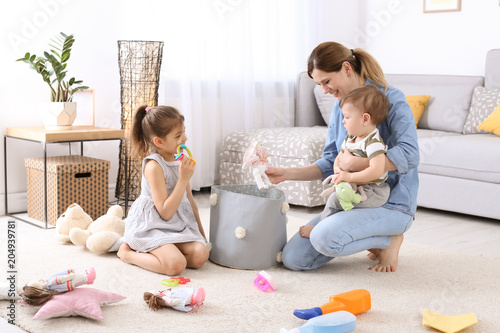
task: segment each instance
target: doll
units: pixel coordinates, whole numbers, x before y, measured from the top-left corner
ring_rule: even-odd
[[[158,290],[145,292],[143,296],[144,301],[147,303],[149,308],[155,310],[155,311],[163,307],[170,307],[177,310],[185,312],[196,312],[203,303],[205,296],[205,290],[201,287],[194,288],[190,287],[175,289],[170,288],[165,290]]]
[[[268,155],[266,149],[260,141],[256,141],[247,148],[243,158],[242,170],[245,170],[248,166],[252,166],[253,168],[252,172],[256,182],[259,189],[267,189],[270,187],[274,187],[275,185],[271,183],[268,177],[265,172],[268,163],[267,159]]]
[[[25,285],[20,295],[24,302],[30,305],[41,305],[51,299],[54,295],[72,290],[76,287],[86,284],[93,284],[96,276],[95,269],[91,267],[82,273],[76,273],[74,269],[69,269],[56,274],[50,277],[46,280],[32,281]]]

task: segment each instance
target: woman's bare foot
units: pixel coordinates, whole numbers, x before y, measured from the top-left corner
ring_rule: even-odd
[[[311,232],[314,227],[315,226],[305,225],[303,227],[302,225],[299,229],[300,236],[305,238],[309,238]]]
[[[391,242],[388,248],[379,250],[378,259],[380,259],[378,264],[373,266],[368,269],[373,270],[380,272],[395,272],[397,267],[398,263],[399,250],[404,239],[403,233],[402,235],[397,235],[391,236]]]
[[[367,254],[368,258],[369,258],[374,261],[378,261],[379,260],[380,250],[381,249],[368,249],[369,252],[371,252]]]
[[[123,243],[120,247],[117,253],[117,256],[122,260],[127,263],[129,263],[127,259],[129,253],[133,251],[127,243]]]

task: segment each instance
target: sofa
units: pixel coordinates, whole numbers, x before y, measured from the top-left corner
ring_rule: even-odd
[[[434,75],[386,74],[387,81],[404,92],[407,98],[424,97],[420,104],[420,111],[411,108],[418,122],[417,127],[420,152],[418,206],[496,219],[500,219],[500,206],[497,201],[500,195],[500,109],[496,107],[500,104],[500,50],[490,50],[486,56],[485,76]],[[298,74],[296,88],[295,127],[258,129],[231,133],[225,139],[221,147],[220,184],[246,184],[254,182],[250,173],[241,170],[241,162],[245,150],[253,140],[261,140],[268,149],[270,164],[281,166],[305,166],[317,160],[321,155],[327,132],[326,122],[329,118],[335,98],[323,92],[305,72]],[[320,181],[302,182],[287,181],[278,186],[284,191],[289,203],[311,207],[323,205],[326,199],[319,195],[323,189]],[[489,127],[487,131],[476,129],[486,118]]]

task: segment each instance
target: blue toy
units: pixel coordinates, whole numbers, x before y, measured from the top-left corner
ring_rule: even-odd
[[[303,325],[298,328],[295,328],[289,331],[283,328],[280,331],[280,333],[342,333],[351,331],[356,328],[356,317],[352,313],[345,311],[339,311],[330,313],[311,318]]]

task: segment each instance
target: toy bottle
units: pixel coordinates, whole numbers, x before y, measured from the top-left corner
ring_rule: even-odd
[[[289,331],[283,328],[280,331],[280,333],[342,333],[351,331],[356,328],[356,317],[352,313],[345,311],[340,311],[336,312],[330,313],[323,315],[318,316],[310,319],[303,325],[298,328],[295,328]]]
[[[364,289],[359,289],[331,296],[328,303],[323,304],[319,307],[315,307],[310,309],[300,310],[294,310],[294,316],[305,320],[325,314],[343,310],[351,313],[355,315],[365,312],[371,308],[371,300],[370,293]]]

